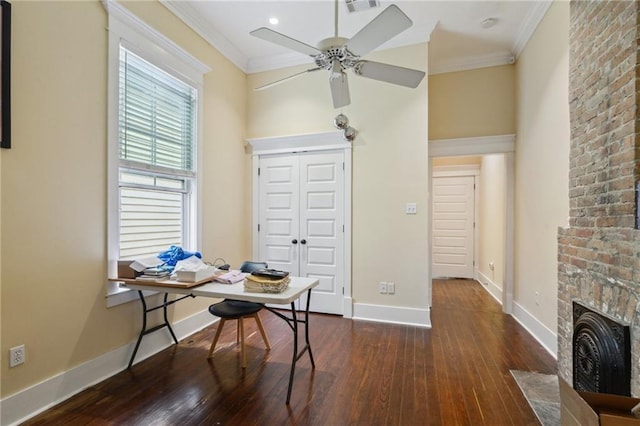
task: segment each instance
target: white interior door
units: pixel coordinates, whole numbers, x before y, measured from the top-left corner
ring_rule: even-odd
[[[260,247],[261,259],[268,262],[269,267],[288,271],[294,275],[319,279],[319,286],[312,291],[311,311],[336,314],[343,314],[344,258],[344,153],[335,151],[266,156],[260,158]],[[302,303],[307,303],[303,297]]]
[[[474,255],[474,210],[475,206],[474,193],[475,180],[473,176],[461,176],[457,177],[434,177],[432,181],[433,206],[432,213],[433,220],[432,249],[432,277],[440,277],[473,278],[474,267],[473,263]]]

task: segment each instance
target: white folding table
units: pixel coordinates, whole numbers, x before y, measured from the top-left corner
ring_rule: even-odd
[[[111,279],[117,281],[123,287],[138,291],[143,310],[143,318],[141,330],[129,363],[127,368],[131,368],[143,336],[163,328],[167,327],[175,343],[178,343],[167,316],[167,307],[185,298],[199,296],[203,297],[239,300],[263,304],[264,308],[281,318],[286,322],[293,332],[293,354],[286,403],[289,405],[296,364],[306,351],[309,355],[313,369],[315,365],[309,339],[309,307],[311,296],[311,290],[319,284],[317,279],[298,277],[291,277],[288,288],[280,293],[258,293],[245,291],[243,283],[227,284],[215,282],[210,278],[194,283],[185,283],[172,280],[146,281],[131,279]],[[161,305],[148,308],[143,291],[153,291],[165,294]],[[147,314],[158,309],[163,309],[164,322],[151,328],[147,329]],[[299,319],[295,303],[305,292],[307,293],[306,304],[304,311],[304,319]],[[301,350],[298,350],[298,323],[305,323],[305,343]],[[267,305],[291,305],[290,317]],[[183,296],[173,300],[167,300],[170,293],[182,295]]]

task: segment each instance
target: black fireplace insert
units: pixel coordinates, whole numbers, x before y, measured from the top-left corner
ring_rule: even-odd
[[[573,385],[575,390],[630,396],[631,368],[630,333],[629,326],[620,323],[578,303],[573,301],[573,322],[574,326],[573,339]]]

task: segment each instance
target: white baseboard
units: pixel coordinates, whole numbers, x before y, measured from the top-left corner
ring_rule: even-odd
[[[0,401],[0,424],[4,426],[18,424],[63,401],[92,385],[100,382],[126,369],[135,344],[133,342],[104,354],[94,359],[79,365],[5,398]],[[210,314],[206,309],[171,325],[179,341],[219,320]],[[136,356],[135,363],[147,358],[170,346],[173,342],[168,330],[161,329],[144,337]]]
[[[514,301],[512,315],[520,325],[550,353],[553,357],[557,359],[557,334],[548,328],[519,304]],[[477,271],[478,280],[487,291],[502,305],[502,289],[494,283],[488,277]]]
[[[360,320],[408,325],[422,327],[431,328],[430,313],[430,309],[419,309],[377,305],[354,303],[353,319]]]
[[[557,333],[549,329],[523,307],[521,305],[514,301],[513,306],[513,311],[512,316],[537,340],[557,361]]]
[[[477,279],[488,292],[502,305],[502,288],[496,284],[490,279],[485,275],[478,271],[477,272]]]

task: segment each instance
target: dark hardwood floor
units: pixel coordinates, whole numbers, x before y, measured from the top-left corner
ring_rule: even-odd
[[[207,354],[216,326],[212,326],[102,382],[28,421],[28,425],[372,425],[538,425],[537,420],[510,373],[511,369],[555,374],[557,362],[511,317],[503,314],[500,307],[477,282],[466,280],[433,280],[432,329],[345,319],[341,317],[315,314],[311,318],[311,340],[316,366],[313,371],[306,355],[299,361],[290,406],[285,404],[291,354],[292,334],[281,319],[263,310],[261,315],[273,349],[267,353],[253,321],[248,321],[247,369],[240,369],[239,347],[235,345],[234,327],[225,327],[213,360],[207,360]]]

